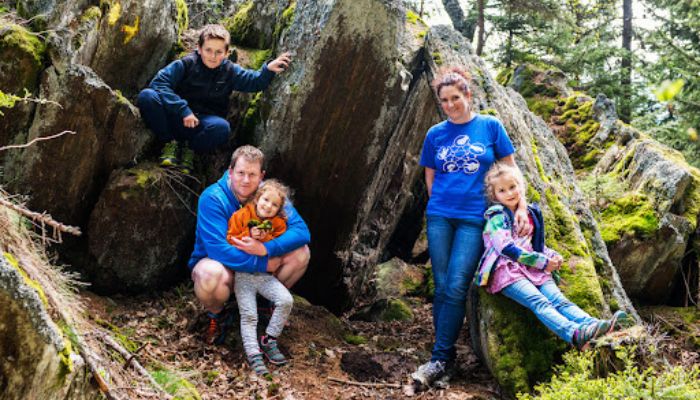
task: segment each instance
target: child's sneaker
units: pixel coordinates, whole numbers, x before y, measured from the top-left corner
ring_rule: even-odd
[[[221,334],[220,315],[209,312],[206,313],[209,318],[209,323],[206,334],[205,338],[205,342],[210,345],[216,343],[217,339]]]
[[[437,361],[430,361],[420,366],[411,376],[412,380],[417,384],[424,388],[430,387],[435,382],[446,376],[446,361],[435,360]]]
[[[623,310],[619,310],[614,313],[612,318],[610,322],[610,332],[616,331],[622,329],[632,326],[634,324],[634,320]]]
[[[259,353],[247,357],[248,364],[255,373],[260,376],[266,376],[271,374],[264,363],[263,355]]]
[[[589,346],[591,340],[595,338],[597,333],[599,333],[598,323],[591,323],[591,324],[581,327],[577,329],[573,336],[572,343],[578,350],[583,351],[587,350]]]
[[[178,165],[179,161],[177,157],[178,143],[174,140],[165,144],[163,148],[162,153],[159,159],[161,167],[175,167]]]
[[[180,163],[179,168],[182,173],[189,175],[192,171],[194,167],[194,151],[186,144],[181,145],[181,152]]]
[[[280,351],[278,347],[276,339],[270,336],[265,335],[260,338],[260,345],[262,350],[269,362],[276,366],[285,365],[288,361]]]

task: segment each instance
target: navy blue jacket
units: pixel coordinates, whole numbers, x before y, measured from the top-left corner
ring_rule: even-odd
[[[212,69],[204,65],[199,54],[196,51],[178,60],[174,61],[159,71],[150,83],[150,88],[158,92],[165,108],[169,114],[178,115],[182,118],[194,113],[199,114],[215,115],[225,118],[228,111],[229,97],[232,91],[255,92],[263,90],[268,86],[275,74],[267,68],[267,64],[263,65],[260,70],[256,71],[245,69],[227,59],[223,61],[219,67]]]

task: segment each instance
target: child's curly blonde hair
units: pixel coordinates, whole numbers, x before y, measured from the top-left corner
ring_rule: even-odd
[[[495,162],[487,172],[485,178],[485,190],[488,200],[492,203],[496,203],[494,181],[499,178],[505,175],[510,175],[515,179],[520,191],[521,199],[525,201],[526,187],[525,179],[519,168],[502,162]]]
[[[274,179],[269,179],[264,181],[257,191],[253,199],[253,204],[257,205],[259,199],[264,193],[269,192],[276,192],[281,199],[280,209],[278,213],[279,217],[286,219],[286,215],[284,211],[284,204],[288,201],[291,194],[291,189],[287,186],[282,183],[278,180]]]

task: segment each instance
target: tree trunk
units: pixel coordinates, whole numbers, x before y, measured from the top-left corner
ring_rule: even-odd
[[[478,33],[479,31],[476,51],[476,55],[481,56],[483,49],[485,38],[485,15],[484,17],[485,0],[477,0],[477,9],[478,15],[477,19]]]
[[[464,17],[464,12],[459,4],[459,1],[455,0],[442,0],[442,3],[445,8],[445,10],[450,17],[450,20],[452,20],[452,26],[459,32],[464,35],[466,25],[466,21]],[[473,38],[473,32],[472,35]]]
[[[622,95],[619,103],[619,116],[622,121],[629,123],[631,118],[631,73],[632,55],[631,50],[632,28],[632,0],[623,0],[623,23],[622,40],[623,54],[621,62],[621,81]]]

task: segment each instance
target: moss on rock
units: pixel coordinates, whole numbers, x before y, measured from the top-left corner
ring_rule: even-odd
[[[242,5],[235,15],[222,21],[224,26],[230,32],[232,43],[254,47],[264,47],[258,45],[258,41],[252,38],[253,34],[253,21],[250,15],[254,5],[253,1],[248,1],[243,5]]]
[[[611,204],[602,212],[601,217],[602,227],[601,232],[603,239],[607,245],[613,244],[620,240],[624,234],[633,235],[638,238],[648,238],[658,230],[659,225],[659,221],[653,206],[646,195],[633,193],[616,200]]]

